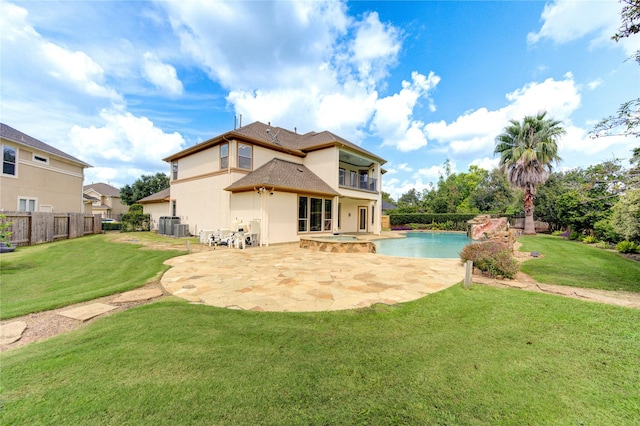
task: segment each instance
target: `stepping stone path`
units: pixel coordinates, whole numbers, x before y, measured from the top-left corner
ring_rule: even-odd
[[[127,309],[129,306],[117,306],[141,302],[160,297],[164,294],[161,288],[144,288],[101,299],[110,303],[93,303],[67,309],[66,310],[60,309],[42,313],[35,315],[57,315],[82,322],[86,321],[111,311],[118,309]],[[4,323],[0,326],[0,350],[20,340],[29,326],[25,321],[17,320],[12,322]],[[30,328],[30,332],[36,331],[37,328]]]
[[[23,332],[27,329],[27,324],[22,321],[16,321],[11,323],[4,325],[0,328],[0,346],[7,345],[12,343],[20,339]]]
[[[95,303],[91,304],[82,306],[58,313],[59,315],[78,320],[85,321],[94,317],[105,313],[117,308],[116,306],[99,303]]]

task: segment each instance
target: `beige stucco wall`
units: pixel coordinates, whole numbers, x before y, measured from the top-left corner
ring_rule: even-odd
[[[182,158],[178,160],[178,180],[186,179],[207,174],[221,170],[220,169],[220,153],[219,146],[215,146],[193,154],[187,157]],[[173,180],[173,176],[171,172],[171,176]]]
[[[227,229],[231,226],[229,211],[229,197],[230,193],[222,188],[229,186],[229,175],[221,175],[194,180],[172,183],[171,188],[171,200],[176,200],[176,214],[183,224],[189,224],[190,234],[197,235],[200,230],[208,230]]]
[[[83,167],[58,158],[46,153],[35,150],[30,150],[2,139],[2,144],[12,146],[18,149],[16,172],[16,176],[0,175],[0,208],[6,211],[18,211],[18,198],[36,199],[36,211],[73,212],[83,212],[83,206],[82,190],[83,184]],[[35,151],[37,155],[48,158],[48,164],[34,161],[33,156]]]
[[[156,203],[143,204],[143,214],[150,214],[150,224],[151,230],[158,230],[159,218],[163,216],[170,216],[170,202],[158,202]]]
[[[304,162],[305,166],[329,185],[336,190],[338,190],[338,185],[339,177],[338,173],[339,151],[334,147],[311,152],[305,157]]]

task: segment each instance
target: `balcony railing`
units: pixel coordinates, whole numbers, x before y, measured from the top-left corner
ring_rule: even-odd
[[[342,172],[339,176],[339,186],[354,189],[375,192],[377,191],[377,179],[366,175],[342,174]]]

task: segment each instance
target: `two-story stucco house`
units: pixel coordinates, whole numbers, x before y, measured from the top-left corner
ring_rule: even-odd
[[[103,219],[114,219],[119,220],[121,214],[128,212],[128,206],[127,206],[121,202],[120,190],[106,183],[95,183],[83,186],[83,193],[87,198],[92,200],[91,207],[93,214],[101,214]]]
[[[7,211],[56,212],[65,213],[83,213],[83,193],[84,169],[92,166],[58,149],[53,147],[7,125],[0,123],[0,132],[2,152],[2,172],[0,176],[0,210]]]
[[[259,122],[255,122],[220,135],[165,158],[170,163],[171,179],[169,215],[180,217],[182,224],[188,224],[190,233],[196,234],[201,230],[229,229],[234,221],[248,223],[253,220],[260,220],[260,244],[298,241],[301,237],[337,233],[381,233],[381,182],[383,159],[328,131],[314,132],[303,134]]]

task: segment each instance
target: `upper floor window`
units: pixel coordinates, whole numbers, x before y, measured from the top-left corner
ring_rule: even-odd
[[[345,185],[345,173],[346,173],[344,168],[340,168],[339,171],[339,185]]]
[[[177,180],[178,178],[178,162],[176,161],[175,160],[172,164],[172,168],[173,180]]]
[[[11,146],[3,145],[3,160],[2,173],[6,175],[10,175],[15,176],[16,174],[16,165],[17,149]]]
[[[252,168],[252,146],[248,144],[238,143],[238,168],[242,169],[251,170]]]
[[[227,169],[229,164],[229,145],[228,143],[224,143],[220,145],[220,169]]]

